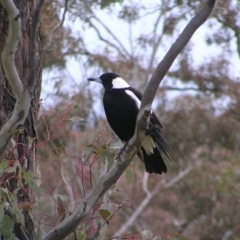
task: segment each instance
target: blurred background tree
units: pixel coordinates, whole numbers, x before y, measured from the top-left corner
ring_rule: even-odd
[[[240,84],[239,80],[240,68],[240,0],[229,1],[219,1],[218,6],[208,21],[199,30],[175,62],[159,88],[154,107],[164,127],[163,131],[174,151],[178,167],[168,164],[168,173],[161,176],[153,175],[145,176],[143,166],[136,158],[125,174],[117,183],[117,192],[125,193],[132,207],[122,207],[110,222],[110,227],[105,227],[102,236],[106,239],[123,233],[133,235],[147,229],[167,240],[176,233],[182,234],[189,239],[240,239],[240,196],[239,191],[240,173]],[[149,1],[107,1],[79,1],[75,0],[68,3],[68,11],[63,24],[63,17],[65,2],[61,0],[55,1],[47,0],[44,6],[41,17],[45,43],[43,91],[40,117],[37,128],[39,133],[38,162],[42,170],[42,179],[47,191],[40,197],[39,206],[43,213],[49,210],[48,216],[36,213],[39,223],[46,232],[56,224],[56,211],[43,203],[48,199],[60,210],[61,202],[56,203],[54,196],[59,196],[65,202],[71,202],[69,211],[74,208],[74,204],[81,200],[113,161],[113,155],[117,150],[109,149],[107,143],[117,146],[119,144],[108,125],[102,112],[101,100],[102,94],[100,86],[95,89],[87,83],[86,78],[108,71],[116,72],[136,88],[143,91],[156,66],[188,21],[202,6],[202,1],[175,0]],[[95,233],[100,216],[95,211],[86,221],[84,226],[79,227],[79,234]],[[132,222],[127,222],[148,195],[150,196],[147,203]],[[111,212],[114,207],[106,194],[103,207]]]

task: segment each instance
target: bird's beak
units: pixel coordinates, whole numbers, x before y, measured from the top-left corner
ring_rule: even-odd
[[[97,82],[102,84],[102,79],[101,81],[100,77],[95,77],[97,78],[89,78],[86,80],[90,81]]]

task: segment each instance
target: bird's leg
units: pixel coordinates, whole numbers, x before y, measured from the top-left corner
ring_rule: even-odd
[[[122,143],[126,143],[124,145],[121,149],[118,154],[115,158],[115,160],[119,160],[119,157],[122,153],[127,145],[129,141],[125,142],[126,141],[122,141]]]
[[[157,126],[152,126],[146,130],[145,133],[146,136],[150,135],[150,134],[156,130],[159,130],[159,127]]]

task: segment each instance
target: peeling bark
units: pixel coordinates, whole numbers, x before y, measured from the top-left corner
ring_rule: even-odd
[[[14,52],[10,52],[13,56],[15,64],[18,81],[13,85],[10,81],[6,68],[2,59],[0,63],[0,130],[7,124],[12,124],[13,128],[7,131],[8,137],[4,137],[0,138],[1,154],[0,161],[7,161],[9,165],[13,164],[18,160],[21,166],[27,171],[34,171],[35,161],[35,145],[37,141],[37,134],[34,126],[37,116],[39,108],[39,101],[41,88],[43,45],[42,38],[41,28],[38,24],[37,31],[37,38],[35,51],[36,53],[36,72],[35,79],[31,88],[29,87],[27,82],[31,72],[30,51],[30,42],[32,30],[31,27],[36,1],[30,0],[15,0],[14,2],[20,13],[14,16],[14,21],[20,21],[21,25],[19,41],[14,56]],[[0,1],[0,53],[2,54],[6,45],[9,34],[9,21],[7,12]],[[7,188],[8,191],[13,192],[18,187],[18,177],[19,170],[6,176],[0,176],[1,183],[1,187]],[[24,223],[24,227],[30,240],[34,238],[34,224],[28,210],[23,209]],[[31,202],[31,196],[28,190],[28,185],[24,183],[20,190],[18,190],[17,197],[18,202]],[[22,109],[17,113],[15,122],[9,123],[16,107],[22,105]],[[21,97],[25,95],[30,98]],[[22,101],[26,101],[25,105]],[[18,124],[19,120],[22,123]],[[18,228],[16,223],[16,230]]]

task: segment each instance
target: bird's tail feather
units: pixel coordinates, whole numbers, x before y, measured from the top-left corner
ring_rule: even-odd
[[[173,155],[173,151],[172,149],[165,138],[164,137],[159,130],[157,130],[153,132],[152,131],[151,135],[155,143],[157,148],[160,153],[163,152],[168,158],[172,163],[175,167],[176,166]]]
[[[160,154],[158,149],[156,148],[154,148],[154,150],[153,154],[148,155],[142,146],[143,157],[144,155],[144,160],[146,171],[146,172],[150,173],[154,173],[161,174],[164,172],[166,173],[167,172],[167,168]]]

